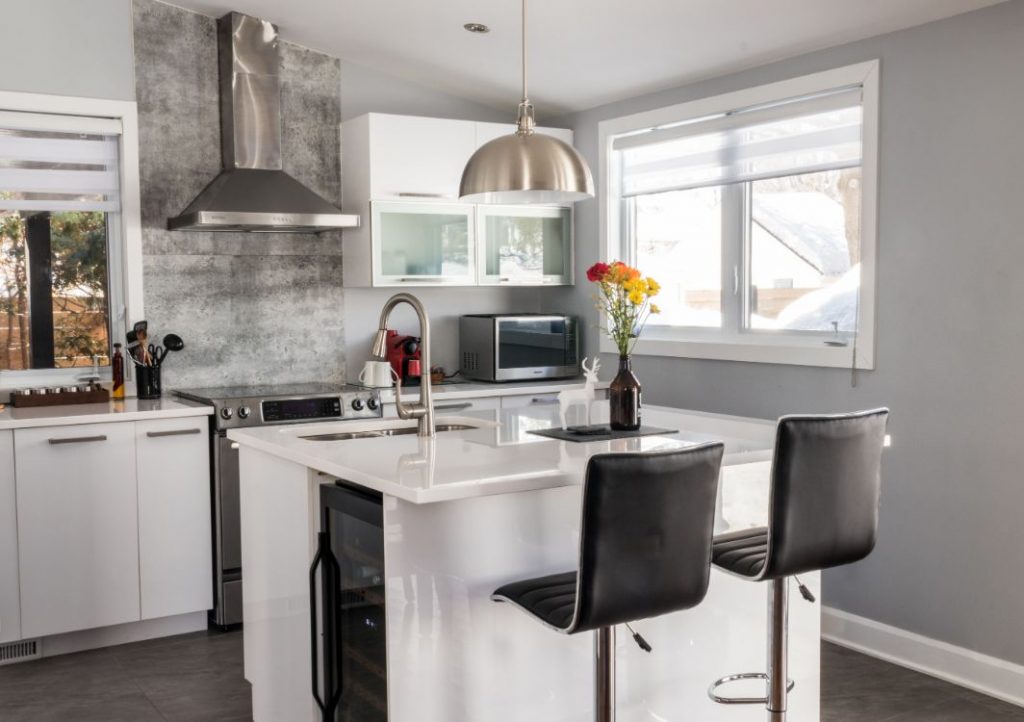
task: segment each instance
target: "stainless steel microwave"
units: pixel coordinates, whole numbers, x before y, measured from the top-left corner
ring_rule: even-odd
[[[495,382],[574,377],[580,375],[578,321],[575,316],[534,314],[476,314],[460,316],[460,371],[464,378]]]

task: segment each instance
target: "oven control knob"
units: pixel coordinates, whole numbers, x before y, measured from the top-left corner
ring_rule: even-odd
[[[371,397],[367,400],[366,405],[369,410],[376,411],[379,407],[379,403],[376,397]]]
[[[351,403],[352,408],[356,411],[361,411],[364,407],[364,402],[359,398],[355,398]]]
[[[251,412],[249,407],[243,405],[239,407],[238,412],[238,416],[240,419],[244,419],[248,418]]]
[[[223,419],[228,420],[232,418],[233,414],[233,410],[229,407],[225,407],[220,410],[220,415]]]

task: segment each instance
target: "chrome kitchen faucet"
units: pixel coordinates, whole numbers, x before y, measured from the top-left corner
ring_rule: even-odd
[[[396,406],[398,417],[402,419],[418,419],[418,435],[422,437],[431,437],[435,435],[434,419],[430,370],[430,337],[429,320],[424,307],[420,300],[411,294],[402,292],[394,295],[385,304],[380,315],[379,328],[373,344],[372,353],[375,358],[387,361],[387,328],[390,316],[395,307],[403,302],[409,304],[417,315],[420,327],[420,359],[421,363],[420,398],[416,404],[406,405],[401,401],[402,385],[401,374],[396,381]]]

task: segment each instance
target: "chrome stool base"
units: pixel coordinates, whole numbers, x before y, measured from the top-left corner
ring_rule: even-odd
[[[764,673],[743,673],[723,677],[712,683],[708,690],[708,695],[710,699],[719,704],[760,704],[767,705],[769,700],[767,694],[763,697],[727,697],[717,694],[716,690],[723,685],[737,681],[753,679],[760,679],[768,682],[769,676]],[[795,682],[790,678],[787,682],[786,693],[790,692],[795,686]]]

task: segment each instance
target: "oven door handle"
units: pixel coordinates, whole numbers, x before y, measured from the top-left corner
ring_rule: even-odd
[[[340,575],[340,567],[330,547],[329,533],[322,531],[318,533],[318,545],[309,572],[311,643],[312,695],[322,714],[323,722],[334,722],[336,709],[342,693],[340,669],[333,661],[337,659],[336,641],[337,588]],[[323,648],[325,661],[322,697],[319,690],[320,668],[318,650],[319,630],[318,626],[316,581],[318,568],[322,568],[321,583],[324,594],[323,601],[324,629]]]

